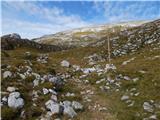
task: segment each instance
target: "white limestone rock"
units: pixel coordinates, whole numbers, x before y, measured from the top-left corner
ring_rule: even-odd
[[[67,92],[65,96],[70,97],[71,96],[72,97],[76,95],[73,93]]]
[[[14,87],[9,87],[11,86],[7,87],[7,91],[9,92],[13,92],[17,89]]]
[[[77,114],[71,106],[65,106],[64,109],[63,113],[67,115],[72,118],[77,115]]]
[[[44,95],[48,94],[49,92],[49,90],[45,88],[43,88],[43,91]]]
[[[5,71],[3,74],[3,78],[7,78],[12,76],[12,73],[9,71]]]
[[[5,95],[2,99],[2,102],[7,102],[7,97]]]
[[[67,60],[63,60],[61,63],[61,66],[65,67],[69,67],[70,65],[70,64]]]
[[[143,105],[143,109],[148,112],[153,112],[153,106],[148,102],[144,102]]]
[[[33,81],[33,85],[34,87],[39,85],[39,81],[40,80],[36,79]]]
[[[18,75],[24,80],[26,77],[25,75],[21,74]]]
[[[83,109],[83,105],[80,103],[76,101],[73,101],[72,103],[72,107],[76,110],[82,110]]]
[[[111,64],[106,64],[106,65],[105,69],[107,73],[108,70],[116,70],[117,69],[115,65]]]
[[[125,95],[124,94],[121,98],[122,101],[128,100],[129,98],[129,96]]]
[[[58,99],[56,95],[52,95],[51,98],[53,101],[57,102]]]
[[[60,112],[60,105],[52,100],[48,100],[45,104],[46,108],[50,110],[52,113],[53,114],[59,114]]]
[[[22,108],[24,105],[24,100],[20,97],[20,93],[18,92],[13,92],[9,94],[8,101],[8,106],[12,108]]]

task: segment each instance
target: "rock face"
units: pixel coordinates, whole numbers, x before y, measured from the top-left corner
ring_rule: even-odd
[[[20,35],[16,33],[13,33],[9,36],[12,38],[17,39],[21,39],[21,36]]]
[[[54,45],[39,44],[39,43],[26,39],[21,39],[20,35],[13,33],[15,34],[10,34],[2,36],[1,39],[1,49],[4,50],[12,50],[18,47],[30,47],[45,51],[58,51],[68,49],[70,48],[62,46],[61,47]]]
[[[24,100],[20,97],[20,93],[18,92],[13,92],[9,94],[8,101],[8,106],[12,108],[22,108],[24,105]]]

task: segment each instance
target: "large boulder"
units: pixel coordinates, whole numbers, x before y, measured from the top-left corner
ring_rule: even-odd
[[[24,105],[24,100],[20,97],[20,93],[18,92],[13,92],[9,94],[8,101],[8,106],[12,108],[22,108]]]

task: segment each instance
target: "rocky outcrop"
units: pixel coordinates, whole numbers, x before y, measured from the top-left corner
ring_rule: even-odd
[[[112,49],[112,56],[120,56],[125,55],[129,53],[134,52],[143,47],[146,45],[151,45],[151,44],[156,42],[160,42],[160,19],[157,20],[143,24],[139,26],[134,27],[123,30],[116,33],[105,34],[107,35],[102,38],[102,39],[96,42],[88,45],[91,46],[95,46],[93,47],[100,46],[107,47],[107,42],[108,38],[110,40],[110,44]]]
[[[20,35],[14,33],[12,34],[5,35],[1,37],[1,49],[4,50],[12,50],[19,47],[28,47],[35,48],[39,50],[48,51],[46,52],[53,51],[58,51],[68,49],[70,48],[63,46],[50,45],[40,44],[34,41],[32,41],[28,39],[21,39]]]

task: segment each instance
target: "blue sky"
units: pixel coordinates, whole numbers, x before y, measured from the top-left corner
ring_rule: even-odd
[[[68,30],[75,28],[83,27],[97,24],[101,24],[121,22],[125,21],[144,20],[151,20],[160,18],[160,1],[127,1],[98,1],[69,1],[47,1],[24,1],[18,2],[12,1],[2,1],[1,5],[2,29],[2,34],[14,33],[18,33],[24,38],[31,38],[40,37],[47,34],[53,34],[57,32]]]

